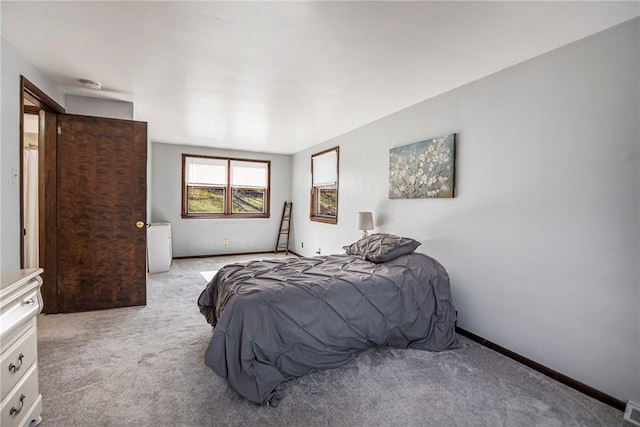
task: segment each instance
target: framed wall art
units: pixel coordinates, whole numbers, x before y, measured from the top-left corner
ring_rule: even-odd
[[[456,134],[452,133],[447,135],[433,138],[423,141],[390,149],[389,160],[389,199],[434,198],[454,198],[455,160],[455,146]]]

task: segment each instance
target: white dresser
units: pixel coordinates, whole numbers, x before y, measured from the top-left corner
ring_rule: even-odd
[[[40,291],[42,268],[0,272],[0,378],[1,402],[0,427],[33,426],[41,422],[42,400],[38,387],[36,317],[43,307]]]

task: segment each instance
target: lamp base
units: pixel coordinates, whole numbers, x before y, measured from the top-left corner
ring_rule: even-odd
[[[362,234],[362,238],[364,238],[368,237],[369,234],[367,230],[363,230]]]

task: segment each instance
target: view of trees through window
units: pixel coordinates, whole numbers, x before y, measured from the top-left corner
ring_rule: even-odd
[[[187,198],[188,202],[188,212],[195,213],[224,213],[225,190],[220,188],[200,186],[187,186],[188,194]]]
[[[330,187],[316,187],[317,194],[316,200],[318,201],[318,205],[316,211],[318,215],[329,216],[335,217],[337,214],[337,191],[334,185]]]
[[[260,213],[264,212],[264,197],[265,193],[264,190],[243,189],[235,188],[234,187],[232,197],[232,213]]]
[[[221,188],[198,186],[188,186],[188,211],[191,213],[218,213],[223,214],[225,211],[225,190]],[[238,189],[233,189],[232,198],[232,213],[264,213],[264,198],[265,194],[264,190]]]

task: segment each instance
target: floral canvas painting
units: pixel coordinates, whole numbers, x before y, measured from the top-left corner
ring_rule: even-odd
[[[449,134],[445,136],[432,138],[424,141],[390,149],[389,172],[390,181],[389,194],[389,199],[420,198],[454,198],[455,134]]]

